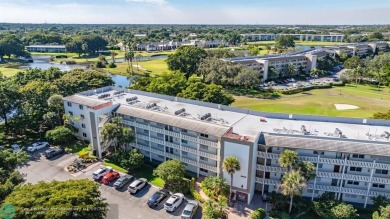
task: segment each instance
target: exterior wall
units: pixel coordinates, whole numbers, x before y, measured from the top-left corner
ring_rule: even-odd
[[[270,41],[274,40],[280,36],[285,35],[294,36],[295,40],[316,41],[337,42],[343,42],[344,38],[344,35],[326,35],[306,34],[241,34],[241,36],[245,36],[248,41]]]
[[[300,155],[300,160],[313,162],[316,166],[316,177],[308,182],[308,187],[303,191],[303,196],[313,199],[317,197],[325,191],[334,192],[338,200],[355,203],[363,205],[372,204],[371,197],[382,195],[390,197],[390,179],[389,170],[390,166],[380,160],[390,160],[386,157],[373,157],[369,155],[348,154],[336,152],[296,149],[295,151]],[[275,147],[271,147],[259,145],[258,150],[256,188],[263,193],[275,191],[286,169],[280,167],[278,160],[279,155],[287,148]]]
[[[66,51],[66,50],[65,46],[61,47],[57,47],[43,46],[42,47],[36,46],[28,46],[26,47],[28,52],[48,52],[61,53],[65,53]]]

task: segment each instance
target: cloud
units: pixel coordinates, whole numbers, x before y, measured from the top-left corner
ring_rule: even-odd
[[[141,3],[152,4],[158,4],[163,5],[161,4],[165,4],[168,2],[165,0],[124,0],[127,2]]]

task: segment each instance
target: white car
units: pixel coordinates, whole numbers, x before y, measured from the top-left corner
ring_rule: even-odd
[[[93,175],[92,178],[96,180],[99,180],[104,177],[105,174],[112,171],[113,169],[110,167],[103,167],[99,169],[94,172],[93,171]]]
[[[170,197],[165,203],[164,205],[164,209],[169,212],[171,212],[176,211],[176,210],[180,205],[182,202],[184,198],[184,195],[180,193],[176,193]]]
[[[193,200],[189,200],[182,213],[181,218],[184,219],[192,219],[196,213],[197,210],[199,206],[199,203],[197,201]]]
[[[16,153],[20,151],[21,150],[19,145],[16,144],[12,144],[14,145],[11,145],[11,147],[13,151],[13,153]]]
[[[37,143],[33,143],[31,146],[27,147],[27,151],[32,152],[36,151],[38,150],[49,146],[49,143],[47,142],[35,142]]]
[[[138,179],[134,181],[129,185],[128,190],[131,194],[135,194],[136,193],[146,186],[148,181],[144,178],[139,178],[141,179]]]

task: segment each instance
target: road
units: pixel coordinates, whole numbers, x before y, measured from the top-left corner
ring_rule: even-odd
[[[150,209],[146,203],[150,196],[160,188],[150,185],[149,185],[135,195],[131,195],[124,189],[120,191],[113,188],[112,184],[107,186],[103,184],[100,185],[100,189],[102,197],[106,198],[110,206],[106,219],[127,219],[131,218],[158,219],[162,219],[179,218],[187,202],[185,200],[176,211],[172,213],[167,213],[163,208],[163,204],[161,204],[155,209]],[[94,171],[100,168],[101,164],[96,162],[84,171],[72,175],[63,169],[76,158],[76,155],[70,154],[65,154],[50,160],[45,158],[42,153],[44,149],[40,151],[36,152],[30,156],[30,160],[25,166],[19,167],[19,172],[26,174],[26,183],[36,183],[41,180],[46,181],[56,180],[61,181],[72,179],[81,179],[86,178],[92,180],[91,176]],[[194,218],[201,218],[201,209],[199,208]]]

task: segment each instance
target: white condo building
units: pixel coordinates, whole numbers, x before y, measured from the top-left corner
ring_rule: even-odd
[[[344,38],[344,34],[330,34],[326,35],[318,34],[269,34],[262,33],[258,34],[242,34],[240,35],[249,41],[272,41],[281,36],[294,36],[295,40],[306,41],[312,41],[333,42],[343,42]]]
[[[230,178],[222,169],[222,161],[228,156],[235,156],[240,160],[241,170],[234,174],[233,189],[242,200],[250,203],[255,192],[268,193],[277,190],[281,178],[286,170],[279,166],[278,158],[285,149],[291,149],[298,152],[301,160],[314,162],[316,169],[316,177],[308,182],[308,186],[303,192],[303,196],[313,199],[326,191],[335,193],[337,199],[363,205],[372,204],[371,197],[382,195],[390,197],[390,121],[368,119],[346,118],[267,113],[174,97],[115,87],[106,87],[87,91],[64,98],[65,113],[81,118],[71,124],[80,130],[78,134],[81,139],[89,140],[99,156],[110,146],[110,142],[102,142],[99,133],[104,124],[114,117],[122,117],[124,126],[132,127],[136,135],[135,142],[127,144],[126,148],[138,148],[151,162],[162,162],[169,159],[177,159],[182,161],[187,170],[198,176],[206,176],[211,175],[223,177],[230,183]]]

